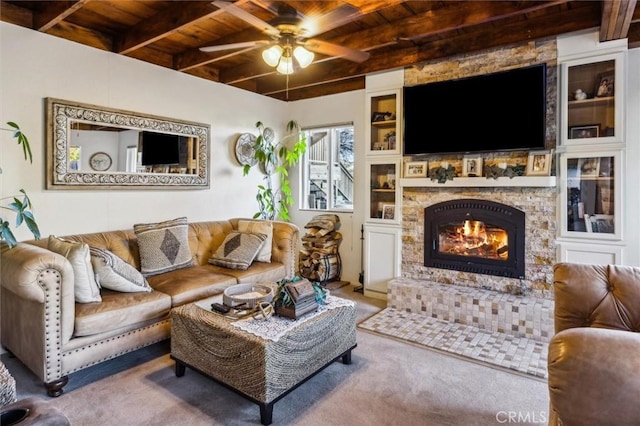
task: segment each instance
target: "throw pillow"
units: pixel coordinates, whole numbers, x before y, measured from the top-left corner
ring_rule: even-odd
[[[245,270],[249,267],[260,250],[266,239],[265,235],[259,234],[245,233],[237,231],[232,231],[226,236],[224,241],[210,260],[209,258],[209,263],[215,265],[233,269]]]
[[[65,257],[71,264],[74,274],[74,288],[75,302],[80,303],[100,302],[102,301],[98,284],[95,279],[90,257],[89,245],[83,243],[64,240],[50,235],[48,242],[48,249]]]
[[[193,261],[188,242],[188,225],[186,216],[175,219],[158,223],[140,224],[134,225],[134,233],[136,234],[139,248],[141,265],[141,271],[144,276],[150,276],[187,267],[192,265]]]
[[[131,265],[108,250],[94,247],[90,247],[91,259],[97,282],[100,287],[122,292],[151,292],[152,290],[148,283],[141,273]]]
[[[255,259],[255,261],[267,263],[271,263],[273,231],[273,223],[269,221],[238,220],[238,231],[265,235],[266,237],[261,249]]]

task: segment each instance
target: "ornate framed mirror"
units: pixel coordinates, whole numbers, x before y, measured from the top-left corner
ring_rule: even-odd
[[[204,124],[56,99],[46,98],[47,144],[47,189],[209,189],[209,168],[210,126]]]

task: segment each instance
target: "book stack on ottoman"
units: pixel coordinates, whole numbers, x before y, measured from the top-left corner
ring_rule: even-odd
[[[302,237],[302,248],[300,254],[300,275],[312,281],[323,283],[340,280],[341,272],[341,261],[339,251],[339,247],[342,239],[342,235],[338,230],[340,226],[340,220],[338,216],[333,214],[324,214],[315,216],[309,223],[305,225],[306,234]]]

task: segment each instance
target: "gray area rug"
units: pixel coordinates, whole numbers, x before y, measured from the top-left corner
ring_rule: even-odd
[[[353,351],[352,364],[334,363],[274,405],[273,425],[494,425],[503,423],[510,413],[519,413],[525,424],[546,423],[548,408],[548,389],[543,381],[473,363],[420,346],[358,329],[357,335],[358,347]],[[64,412],[74,426],[101,425],[259,425],[259,407],[204,376],[188,369],[184,377],[178,378],[168,354],[169,343],[163,342],[73,374],[61,397],[51,399],[47,397],[39,380],[15,359],[3,354],[2,360],[16,380],[19,398],[38,395]],[[331,292],[335,295],[357,300],[359,320],[363,320],[383,308],[386,303],[364,297],[348,286]]]

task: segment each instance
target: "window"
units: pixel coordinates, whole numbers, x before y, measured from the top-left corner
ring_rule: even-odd
[[[300,164],[301,189],[302,193],[300,208],[322,210],[353,210],[354,160],[354,130],[353,123],[317,128],[302,129],[306,133],[307,150]]]

